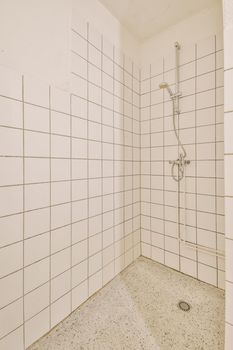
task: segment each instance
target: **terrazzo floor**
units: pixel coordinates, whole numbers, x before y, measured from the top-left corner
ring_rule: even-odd
[[[33,350],[127,350],[182,350],[186,349],[195,350],[224,350],[224,292],[211,286],[144,258],[140,257],[100,291],[98,292],[49,333],[28,349]],[[191,303],[191,310],[187,312],[182,311],[176,306],[181,299]]]

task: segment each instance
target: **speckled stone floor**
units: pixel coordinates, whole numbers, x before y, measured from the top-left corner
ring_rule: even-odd
[[[224,350],[224,292],[187,276],[144,258],[140,257],[137,261],[132,264],[112,281],[74,312],[64,321],[54,328],[51,332],[29,348],[31,350],[120,350],[124,349],[135,350]],[[176,306],[181,299],[190,303],[192,307],[189,312],[183,312]]]

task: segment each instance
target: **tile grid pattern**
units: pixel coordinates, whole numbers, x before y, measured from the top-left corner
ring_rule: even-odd
[[[142,179],[142,197],[146,198],[144,191],[147,178],[144,169],[144,155],[142,150],[142,178],[140,167],[140,147],[145,148],[143,136],[149,134],[142,132],[140,140],[139,108],[142,103],[139,99],[141,87],[147,79],[140,81],[139,72],[134,64],[112,47],[112,59],[107,53],[106,40],[86,24],[86,35],[76,29],[71,32],[86,50],[86,78],[80,76],[85,70],[73,72],[74,86],[71,95],[27,77],[23,77],[13,72],[1,68],[0,105],[2,111],[0,120],[1,146],[3,153],[0,158],[2,171],[0,186],[1,197],[6,199],[0,209],[1,242],[0,255],[0,290],[4,291],[0,307],[1,324],[0,349],[10,349],[17,344],[19,350],[24,349],[45,333],[140,255],[140,220],[143,228],[142,239],[143,255],[147,254],[148,243],[144,239],[147,234],[144,225],[146,218],[145,212],[147,200],[140,201],[140,184]],[[165,158],[169,147],[166,143],[165,125],[169,117],[166,112],[169,104],[163,91],[162,110],[162,149],[163,155],[162,220],[157,219],[150,215],[149,233],[151,242],[154,238],[154,224],[163,226],[162,240],[166,245],[170,238],[164,234],[168,224],[175,221],[166,220],[166,209],[173,206],[166,205],[166,196],[174,191],[165,187],[170,177]],[[155,146],[152,142],[159,140],[160,132],[151,132],[155,128],[153,115],[155,105],[150,103],[150,146],[150,169],[149,206],[152,213],[160,207],[151,198],[159,198],[160,191],[156,188],[151,191],[155,164],[159,165],[160,160],[154,161],[154,149],[161,151],[160,145]],[[161,262],[174,267],[174,252],[164,249]],[[156,260],[162,249],[150,243],[150,257]],[[217,123],[207,123],[208,127],[215,126],[215,150],[222,140],[216,140],[218,125],[223,125],[219,118]],[[211,264],[191,258],[187,252],[185,263],[189,260],[205,266],[213,268]],[[154,77],[151,66],[149,95],[151,100],[155,92],[151,87]],[[171,71],[166,70],[166,57],[161,70],[165,80]],[[224,195],[219,191],[213,194],[218,209],[218,202]],[[109,89],[103,84],[110,84],[108,78],[113,78],[113,87]],[[100,68],[92,62],[99,57],[101,61]],[[222,177],[214,175],[213,180],[218,184]],[[220,238],[224,230],[214,230]],[[85,49],[77,53],[72,53],[80,58]],[[83,65],[73,63],[73,70]],[[94,82],[100,75],[100,86]],[[77,82],[77,77],[82,82],[80,90]],[[218,110],[221,104],[215,103],[214,109]],[[114,67],[109,75],[108,64]],[[214,70],[215,77],[222,67]],[[218,48],[215,57],[223,51]],[[217,273],[223,274],[223,265]],[[188,173],[188,177],[192,182],[193,175]],[[194,275],[200,279],[206,280],[203,276]],[[188,194],[200,194],[196,190]],[[219,158],[215,158],[215,169]],[[95,39],[101,44],[95,46]],[[100,95],[100,103],[95,100]],[[173,158],[174,152],[168,156]],[[2,86],[2,82],[9,85]]]
[[[106,41],[102,37],[99,51],[101,59],[100,74],[100,104],[91,99],[99,94],[97,90],[91,97],[92,89],[97,87],[89,80],[93,66],[89,59],[89,51],[94,49],[87,35],[85,40],[87,57],[86,64],[87,83],[81,88],[86,87],[86,97],[79,96],[74,89],[72,94],[56,89],[30,77],[21,75],[4,68],[0,67],[0,99],[1,167],[0,186],[1,198],[5,198],[0,208],[1,245],[0,250],[0,288],[1,292],[0,315],[0,350],[12,349],[17,345],[17,350],[23,350],[53,327],[140,255],[140,134],[139,111],[139,70],[126,56],[120,65],[115,57],[118,53],[114,47],[111,63],[115,68],[112,77],[121,71],[121,82],[114,79],[115,85],[108,97],[112,104],[105,106],[104,97],[108,93],[103,85],[104,77],[111,79],[104,71],[103,64],[108,59],[104,52]],[[92,120],[98,115],[90,110],[94,106],[100,110],[100,119]],[[117,97],[116,90],[119,84],[121,97]],[[125,103],[125,110],[121,109]]]
[[[104,85],[104,75],[111,79],[114,77],[114,71],[110,72],[113,74],[106,73],[104,70],[104,59],[110,62],[115,64],[115,50],[116,49],[112,48],[110,57],[104,54],[103,45],[103,38],[101,39],[102,47],[101,51],[98,46],[97,41],[92,42],[91,38],[88,37],[87,43],[88,51],[92,49],[96,50],[96,57],[91,59],[89,56],[87,61],[88,67],[88,87],[94,86],[98,89],[99,85],[96,81],[94,76],[89,78],[90,73],[89,70],[95,68],[96,72],[101,71],[101,81],[100,85],[101,91],[101,124],[102,146],[102,153],[103,151],[103,142],[106,142],[106,140],[103,140],[103,126],[104,128],[106,124],[112,126],[111,119],[107,121],[105,125],[103,122],[103,113],[107,111],[115,114],[114,105],[114,100],[111,95],[109,99],[111,102],[107,108],[104,104],[104,96],[108,91]],[[123,200],[121,205],[119,208],[123,213],[123,222],[119,222],[121,226],[120,231],[123,227],[123,232],[128,232],[124,227],[127,223],[131,223],[132,227],[132,214],[126,221],[124,217],[127,208],[125,208],[124,202],[125,190],[124,192],[125,181],[127,181],[123,179]],[[115,236],[116,231],[115,216],[116,215],[112,215],[112,225],[114,226],[109,228],[113,231],[113,236]],[[101,67],[97,67],[95,60],[98,55],[98,51],[102,52],[101,53]],[[118,258],[120,265],[118,268],[119,272],[122,268],[122,263],[120,260],[125,257],[125,252],[124,254],[125,249],[123,247],[123,252]],[[102,188],[105,182],[103,175],[104,176],[105,169],[103,165],[104,165],[105,160],[103,157],[102,166]],[[112,138],[108,143],[114,143],[113,148],[112,146],[114,152],[116,147],[115,142],[115,133],[113,133]],[[122,114],[123,118],[122,124],[123,130],[123,138],[125,138],[124,123],[124,119],[130,116],[124,116],[124,109]],[[138,246],[139,241],[138,232],[135,240],[135,244],[138,245],[137,251],[135,254],[135,258],[139,253]],[[73,54],[74,53],[81,57],[84,55],[81,49],[78,53],[76,45],[76,50],[77,51],[73,50]],[[130,237],[131,243],[127,247],[128,253],[132,255],[132,252],[130,252],[132,245],[132,237]],[[112,171],[115,170],[115,162],[111,161],[111,178],[112,176]],[[72,68],[74,74],[75,74],[76,78],[80,76],[75,71],[77,67],[75,64]],[[76,31],[74,31],[77,36],[83,40],[86,38],[81,34]],[[123,169],[123,174],[126,174],[124,169],[126,161],[123,157],[122,161]],[[115,99],[114,86],[112,86],[111,92]],[[116,241],[122,241],[123,245],[125,245],[125,240],[128,238],[122,239]],[[123,63],[123,83],[124,81],[124,71],[125,73],[124,64],[124,60]],[[133,210],[133,206],[132,199],[130,204],[131,208],[131,212]],[[106,180],[109,180],[110,176],[105,174]],[[111,198],[111,203],[110,208],[113,203],[112,200],[116,201],[115,198]],[[140,202],[140,198],[137,199],[139,200],[133,204],[139,206],[138,205],[138,202]],[[112,160],[112,154],[110,159],[106,158],[106,161]],[[132,257],[129,257],[130,261],[127,261],[127,265],[131,261]],[[137,142],[136,144],[136,149],[140,147]],[[131,158],[131,165],[133,170],[132,156]],[[114,191],[115,193],[115,180],[113,186]],[[128,236],[131,236],[132,228],[131,229]],[[139,188],[134,189],[139,193]],[[140,227],[138,223],[135,224],[138,228]],[[139,211],[135,218],[139,217]],[[133,96],[133,91],[131,86],[131,92]],[[141,174],[136,172],[136,175],[138,176]],[[99,36],[96,32],[94,36]],[[135,119],[134,122],[140,124]],[[108,195],[112,197],[112,192]],[[89,105],[88,107],[88,115],[89,113]],[[120,194],[116,190],[117,195]],[[115,248],[114,252],[113,256],[115,256]],[[134,106],[138,109],[139,106]],[[114,181],[115,179],[115,172],[114,174]],[[113,265],[114,269],[115,269],[115,264]],[[132,76],[133,72],[132,70],[131,74]],[[95,101],[91,101],[90,103],[92,103]],[[90,155],[87,157],[90,159]],[[133,67],[132,64],[131,62],[131,67]],[[122,97],[122,102],[124,99]],[[124,108],[124,103],[122,107]],[[114,114],[114,119],[116,115]],[[133,79],[130,80],[133,82]],[[131,115],[132,122],[133,120]],[[98,103],[94,102],[98,105]],[[111,131],[109,127],[110,133]],[[132,131],[132,127],[131,129],[130,131]],[[123,266],[125,266],[124,262]],[[124,151],[123,156],[124,158]],[[139,91],[136,92],[139,93]],[[129,175],[132,176],[132,174]],[[84,78],[86,77],[81,77]],[[89,100],[89,95],[88,98]],[[132,147],[132,142],[131,145]],[[102,223],[103,226],[103,221]],[[103,220],[103,216],[102,219]]]
[[[223,149],[223,51],[220,36],[215,36],[198,43],[188,51],[184,48],[181,49],[181,61],[180,72],[181,78],[180,89],[183,94],[180,100],[181,113],[178,126],[181,139],[184,144],[191,163],[187,168],[187,211],[186,215],[187,225],[187,238],[193,242],[216,249],[224,250],[224,232]],[[192,276],[224,289],[224,259],[212,256],[186,248],[177,241],[178,227],[178,186],[170,175],[171,167],[167,160],[176,159],[180,151],[172,129],[172,106],[167,92],[158,89],[159,82],[167,81],[174,90],[175,74],[174,66],[175,58],[172,54],[157,60],[160,64],[142,67],[141,96],[141,164],[142,184],[141,188],[142,208],[141,212],[142,216],[142,254]],[[184,231],[184,197],[183,192],[180,197],[181,217],[180,229],[183,237]],[[184,181],[180,185],[181,193],[184,189]]]
[[[233,252],[233,219],[232,221],[233,213],[233,184],[232,180],[233,176],[233,140],[232,136],[233,124],[233,100],[232,96],[233,86],[233,53],[232,46],[233,24],[233,10],[232,1],[226,0],[223,7],[224,15],[224,78],[225,82],[224,105],[224,139],[225,143],[224,152],[225,176],[225,206],[226,216],[225,220],[226,240],[226,292],[225,315],[226,324],[225,325],[225,350],[231,350],[233,342]]]

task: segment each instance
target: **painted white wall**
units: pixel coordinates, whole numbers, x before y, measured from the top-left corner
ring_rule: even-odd
[[[71,0],[9,0],[0,2],[0,64],[4,65],[14,70],[34,75],[43,79],[59,87],[67,89],[69,85],[69,33],[71,9]]]
[[[137,43],[131,35],[124,29],[116,18],[114,18],[106,8],[96,0],[8,0],[6,1],[0,1],[0,64],[20,72],[33,75],[47,81],[49,83],[62,89],[69,90],[70,84],[70,32],[72,13],[74,19],[76,13],[95,27],[114,44],[123,50],[126,54],[135,59],[139,57],[138,51],[139,47]]]
[[[174,41],[179,40],[183,44],[191,43],[222,30],[222,11],[219,5],[206,10],[179,23],[165,31],[148,40],[140,46],[134,38],[105,7],[96,0],[9,0],[0,2],[0,64],[19,71],[35,75],[62,89],[69,90],[70,57],[69,44],[71,19],[82,16],[84,20],[88,21],[112,43],[122,50],[135,61],[144,63],[156,56],[164,53],[172,46]]]
[[[223,28],[222,9],[221,4],[220,4],[203,11],[182,21],[162,32],[144,42],[141,46],[141,64],[151,63],[154,58],[160,56],[166,55],[171,48],[173,48],[175,41],[179,41],[182,46],[187,45],[191,45],[209,36],[214,35],[219,32],[222,32]]]

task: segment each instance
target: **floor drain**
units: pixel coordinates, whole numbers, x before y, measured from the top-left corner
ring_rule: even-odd
[[[190,310],[191,308],[191,307],[188,303],[184,301],[180,301],[178,304],[178,306],[181,310],[186,312]]]

